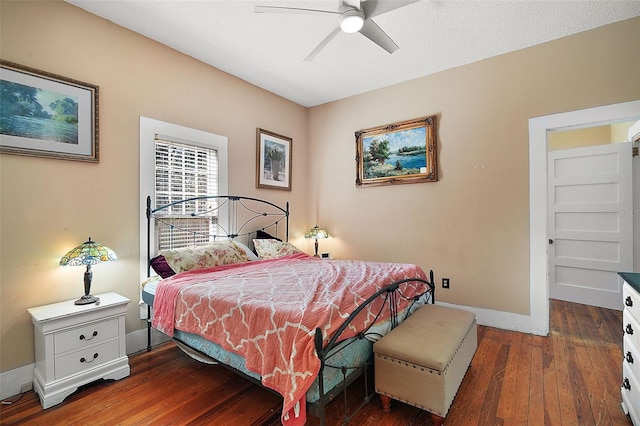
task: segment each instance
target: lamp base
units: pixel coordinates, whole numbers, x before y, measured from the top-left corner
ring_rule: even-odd
[[[84,295],[79,299],[74,302],[75,305],[82,305],[95,303],[99,303],[100,298],[90,295]]]

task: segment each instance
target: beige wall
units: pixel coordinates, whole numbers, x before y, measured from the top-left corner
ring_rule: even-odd
[[[619,143],[627,141],[628,137],[627,133],[633,122],[626,122],[608,125],[585,128],[581,129],[552,132],[548,133],[548,150],[550,151],[590,146],[613,143]]]
[[[229,136],[230,191],[291,203],[294,241],[310,252],[311,244],[298,237],[314,222],[327,228],[334,238],[321,241],[321,251],[331,251],[334,257],[413,262],[435,270],[438,281],[444,276],[451,278],[451,290],[438,290],[438,299],[452,303],[523,314],[529,311],[528,170],[528,118],[547,114],[639,99],[640,18],[307,110],[63,2],[0,2],[1,58],[100,85],[100,164],[93,164],[0,155],[0,372],[33,363],[32,332],[27,307],[75,298],[82,292],[82,270],[57,267],[60,256],[89,236],[115,249],[120,261],[94,267],[94,293],[116,291],[132,299],[127,318],[127,333],[143,328],[136,304],[138,293],[138,120],[140,115]],[[440,181],[436,183],[355,189],[355,130],[432,114],[438,115]],[[255,127],[262,127],[294,138],[293,192],[255,190]]]
[[[315,220],[335,237],[322,242],[322,250],[331,251],[335,257],[414,262],[425,268],[434,268],[438,285],[443,277],[451,278],[451,289],[437,289],[436,296],[440,301],[526,315],[529,311],[529,213],[528,120],[533,117],[640,99],[640,17],[537,46],[311,109],[309,117],[310,154],[315,159],[310,165],[310,210]],[[432,114],[438,115],[440,182],[382,187],[355,188],[355,144],[354,131]]]
[[[79,80],[99,85],[100,164],[0,155],[1,248],[0,281],[0,372],[34,362],[32,326],[26,308],[76,298],[83,293],[83,268],[58,267],[60,257],[90,236],[113,249],[119,257],[118,262],[94,266],[93,293],[116,291],[131,299],[126,322],[127,333],[142,328],[145,322],[138,320],[139,198],[139,116],[145,116],[227,136],[229,140],[229,192],[266,198],[279,203],[290,202],[293,207],[291,219],[292,234],[300,236],[308,226],[306,204],[307,113],[306,109],[68,4],[59,2],[1,2],[0,6],[1,54],[3,59]],[[256,127],[264,128],[293,138],[293,192],[257,189],[255,185]]]

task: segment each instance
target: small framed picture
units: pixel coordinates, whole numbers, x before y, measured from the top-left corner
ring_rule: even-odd
[[[257,154],[256,177],[256,187],[285,190],[291,191],[292,139],[260,128],[257,128]]]
[[[98,162],[98,86],[86,83],[5,61],[0,61],[0,153],[92,162]]]

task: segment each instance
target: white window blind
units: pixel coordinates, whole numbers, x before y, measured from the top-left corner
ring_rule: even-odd
[[[203,147],[173,140],[158,135],[155,139],[155,208],[185,199],[218,194],[218,153],[216,149]],[[159,250],[187,246],[209,241],[217,230],[217,200],[196,200],[186,203],[181,203],[159,212],[160,217],[167,215],[171,216],[156,222],[156,239]]]

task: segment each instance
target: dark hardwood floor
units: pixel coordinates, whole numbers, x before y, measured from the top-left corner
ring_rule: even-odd
[[[552,300],[550,335],[543,337],[480,326],[478,330],[479,343],[477,351],[447,417],[447,425],[632,425],[621,409],[622,313],[616,311]],[[280,397],[255,385],[222,367],[202,364],[191,359],[170,342],[148,351],[130,356],[131,376],[119,381],[99,382],[84,386],[59,405],[43,411],[34,392],[27,392],[15,403],[0,407],[0,424],[65,425],[279,425]],[[425,412],[395,401],[391,413],[383,413],[378,398],[374,397],[351,421],[351,425],[432,425],[430,416]],[[330,425],[340,424],[342,400],[330,403],[328,414]],[[318,418],[309,417],[308,425],[319,425]],[[351,386],[362,392],[363,385],[359,383]]]

